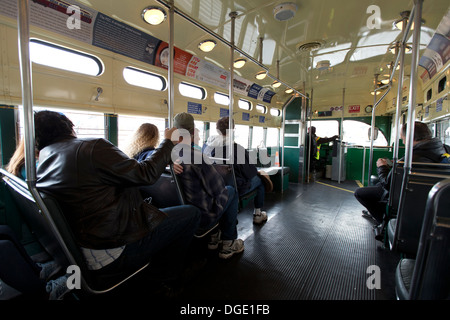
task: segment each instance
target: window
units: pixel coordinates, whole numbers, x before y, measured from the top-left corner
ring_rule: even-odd
[[[248,149],[249,145],[249,126],[243,125],[235,125],[235,130],[234,134],[235,142],[241,145],[246,149]]]
[[[225,105],[229,105],[229,99],[228,95],[223,94],[218,92],[217,91],[214,95],[214,101],[218,104]]]
[[[141,124],[145,123],[149,123],[153,124],[158,127],[160,136],[160,141],[163,141],[164,133],[166,126],[164,118],[160,118],[137,116],[119,115],[118,120],[118,146],[121,150],[125,150],[133,137],[134,132],[138,129]]]
[[[281,110],[276,108],[271,108],[270,110],[270,114],[273,116],[281,116]]]
[[[438,86],[438,93],[442,92],[445,89],[446,85],[446,76],[445,76],[439,81]]]
[[[279,130],[278,128],[274,128],[271,127],[267,128],[266,147],[278,147],[279,145]]]
[[[123,71],[123,75],[125,80],[128,84],[145,88],[155,90],[161,91],[165,90],[166,86],[166,82],[165,78],[159,75],[130,67],[126,67]]]
[[[370,145],[369,127],[370,129],[371,125],[362,122],[351,120],[344,120],[343,133],[343,141],[351,145],[371,146]],[[377,139],[374,142],[374,146],[388,146],[387,140],[381,130],[379,130]],[[316,134],[319,136],[321,134]]]
[[[259,104],[255,106],[257,107],[256,108],[257,112],[265,114],[266,112],[267,114],[267,107],[263,105]]]
[[[195,127],[198,130],[199,138],[198,146],[203,147],[204,141],[205,143],[204,136],[205,138],[204,123],[201,121],[196,120],[194,121]]]
[[[339,135],[339,122],[336,120],[317,120],[311,122],[311,126],[312,126],[316,128],[316,136],[321,137],[331,137],[335,135]],[[308,124],[308,129],[309,127],[309,122]]]
[[[30,57],[32,62],[43,65],[64,70],[83,74],[93,76],[99,76],[103,71],[103,65],[99,59],[94,56],[48,43],[38,40],[32,39],[30,42]]]
[[[255,126],[253,127],[252,138],[252,143],[251,145],[252,149],[260,148],[264,147],[264,131],[263,127]]]
[[[426,97],[426,101],[429,101],[432,97],[432,89],[430,88],[427,92]]]
[[[202,100],[206,98],[206,91],[204,88],[194,85],[183,82],[179,84],[179,88],[180,94],[186,97],[197,99],[202,99]]]
[[[79,138],[88,137],[101,138],[105,138],[106,134],[104,117],[103,113],[76,111],[78,110],[67,110],[58,108],[38,107],[33,107],[33,111],[39,111],[46,110],[58,112],[62,113],[73,122],[75,132]],[[22,117],[23,115],[22,106],[19,106],[19,117],[21,137],[23,134],[23,126],[24,120]]]
[[[243,99],[239,99],[238,104],[239,108],[242,109],[247,110],[251,110],[251,103],[248,101]]]

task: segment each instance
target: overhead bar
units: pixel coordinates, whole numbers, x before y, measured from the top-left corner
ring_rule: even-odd
[[[230,47],[234,47],[235,51],[244,56],[249,60],[256,64],[267,72],[267,76],[279,82],[289,88],[293,90],[294,92],[307,99],[310,99],[308,97],[297,90],[288,84],[274,76],[270,74],[268,68],[248,54],[239,48],[234,46],[228,41],[208,28],[197,21],[196,21],[180,10],[173,6],[174,12],[191,23],[204,31],[219,40],[223,43]],[[161,4],[169,8],[172,6],[165,0],[156,0]]]

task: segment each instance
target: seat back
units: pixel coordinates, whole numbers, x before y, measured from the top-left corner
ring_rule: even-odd
[[[83,290],[90,294],[100,294],[111,290],[123,283],[138,272],[145,268],[148,264],[136,270],[129,270],[128,274],[119,276],[115,275],[94,276],[87,266],[83,255],[70,226],[65,217],[57,200],[47,194],[40,192],[41,198],[49,217],[45,216],[28,189],[27,185],[20,179],[2,170],[3,177],[13,198],[30,228],[35,233],[38,240],[41,244],[58,264],[65,270],[69,265],[74,264],[80,268],[81,274],[81,285]]]
[[[163,173],[157,181],[153,184],[140,187],[141,193],[144,199],[148,199],[148,201],[158,208],[164,208],[168,207],[177,206],[184,204],[184,200],[181,193],[173,174]]]
[[[429,193],[427,201],[426,210],[423,226],[421,233],[419,247],[411,280],[409,299],[434,300],[442,300],[450,298],[450,212],[450,178],[436,184]]]
[[[416,255],[420,237],[428,194],[433,186],[438,182],[446,178],[450,177],[450,166],[446,165],[437,166],[427,165],[413,165],[407,181],[403,196],[404,197],[400,211],[397,212],[397,217],[394,234],[394,238],[390,240],[393,249],[402,253],[412,256]],[[402,182],[394,186],[402,189]],[[402,172],[401,168],[398,172]]]
[[[45,249],[58,264],[63,265],[69,265],[67,258],[59,244],[49,224],[42,211],[36,203],[28,188],[27,184],[22,180],[12,175],[6,175],[4,171],[2,171],[3,175],[3,180],[9,193],[25,222],[36,237],[41,246]]]

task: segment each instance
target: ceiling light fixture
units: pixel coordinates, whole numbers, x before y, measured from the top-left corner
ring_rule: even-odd
[[[261,71],[259,72],[255,75],[255,77],[256,79],[261,80],[265,79],[267,75],[267,72],[265,71]]]
[[[246,61],[247,60],[243,58],[239,58],[235,60],[233,66],[238,69],[243,67],[245,65]]]
[[[400,43],[398,42],[396,43],[390,47],[389,46],[389,50],[392,54],[396,54],[396,53],[398,49],[399,47],[400,49]],[[407,53],[411,52],[412,48],[410,45],[405,45],[405,53]]]
[[[199,49],[204,52],[209,52],[213,50],[216,45],[216,42],[213,40],[207,40],[200,42],[198,46]]]
[[[400,30],[403,30],[403,23],[405,23],[405,27],[408,23],[409,18],[410,14],[410,11],[404,11],[400,13],[401,17],[401,18],[393,22],[394,27]],[[411,30],[414,30],[414,21],[411,25]],[[422,19],[421,19],[421,23],[424,24],[426,20]]]
[[[285,90],[285,93],[289,94],[293,92],[293,89],[289,88]]]
[[[273,10],[273,14],[275,19],[279,21],[285,21],[290,19],[293,18],[298,8],[296,4],[291,2],[287,2],[289,3],[283,3],[279,5],[276,6]]]
[[[166,13],[162,8],[154,6],[151,6],[144,8],[142,12],[142,17],[145,22],[150,24],[153,25],[158,25],[165,21],[166,17],[167,17]]]

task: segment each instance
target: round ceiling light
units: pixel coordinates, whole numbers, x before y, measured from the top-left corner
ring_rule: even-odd
[[[289,2],[287,3],[283,3],[279,5],[276,6],[273,10],[274,18],[279,21],[285,21],[290,19],[293,18],[297,10],[297,6],[295,3]]]
[[[200,42],[198,46],[201,51],[205,52],[209,52],[213,50],[216,45],[216,42],[213,40],[207,40]]]
[[[235,60],[233,65],[235,66],[233,67],[238,69],[241,68],[245,65],[246,62],[246,59],[242,58],[240,58]]]
[[[165,11],[162,8],[154,6],[149,6],[151,7],[146,7],[142,12],[142,17],[144,21],[152,25],[157,25],[161,24],[165,20],[167,16]]]
[[[263,80],[265,77],[266,79],[267,73],[266,71],[261,71],[259,72],[255,75],[255,78],[259,80]]]

